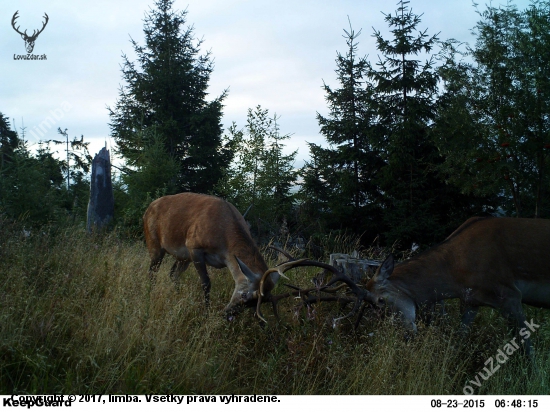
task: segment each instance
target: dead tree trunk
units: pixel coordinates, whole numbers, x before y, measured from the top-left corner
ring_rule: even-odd
[[[103,147],[93,160],[92,165],[92,172],[90,186],[90,197],[87,216],[87,232],[105,228],[113,218],[114,214],[114,199],[111,178],[111,168],[109,151]]]

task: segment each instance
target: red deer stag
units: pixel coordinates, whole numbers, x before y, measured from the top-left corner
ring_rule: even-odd
[[[469,219],[440,244],[414,257],[395,266],[391,255],[384,261],[366,287],[370,293],[369,300],[379,306],[385,306],[395,312],[400,312],[405,327],[412,332],[416,331],[415,317],[419,307],[427,306],[444,299],[459,298],[463,312],[462,323],[465,328],[471,324],[480,306],[489,306],[497,309],[511,322],[523,341],[526,354],[531,355],[530,333],[534,328],[526,321],[522,308],[522,303],[538,307],[550,308],[550,265],[548,260],[550,249],[550,220],[510,218],[476,218]]]
[[[237,313],[243,304],[252,305],[256,303],[261,280],[266,301],[271,301],[275,307],[277,299],[270,294],[281,275],[292,266],[281,265],[273,269],[268,268],[258,248],[252,238],[247,224],[242,216],[232,204],[218,197],[192,193],[183,193],[175,195],[165,196],[152,202],[143,216],[145,237],[151,260],[149,274],[152,282],[166,252],[177,258],[170,271],[170,276],[179,287],[180,276],[192,261],[199,274],[204,292],[206,305],[208,307],[211,284],[206,265],[218,268],[227,267],[231,273],[235,282],[235,287],[231,300],[225,309],[228,314]],[[248,270],[241,271],[237,259],[246,263]]]

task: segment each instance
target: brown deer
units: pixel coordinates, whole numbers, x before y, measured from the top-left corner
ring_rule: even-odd
[[[411,259],[395,265],[391,254],[380,266],[366,287],[370,294],[367,299],[379,306],[384,306],[401,315],[404,326],[412,332],[416,332],[415,320],[418,308],[431,305],[444,299],[460,298],[463,313],[462,324],[466,328],[471,324],[480,306],[489,306],[497,309],[511,322],[524,343],[524,349],[527,355],[531,354],[530,334],[534,329],[533,324],[526,321],[521,303],[550,309],[550,264],[548,260],[550,251],[550,220],[510,218],[475,218],[469,219],[440,244]]]
[[[269,294],[282,274],[293,265],[282,265],[273,269],[269,269],[251,235],[247,224],[242,216],[232,204],[215,196],[191,193],[183,193],[175,195],[165,196],[152,202],[143,216],[145,238],[151,260],[149,274],[152,282],[166,252],[177,258],[170,271],[170,276],[179,288],[180,276],[192,261],[199,274],[204,292],[206,306],[208,307],[211,284],[206,265],[217,268],[227,267],[231,273],[235,282],[235,288],[229,304],[225,308],[227,314],[237,313],[243,305],[255,305],[261,281],[265,297],[263,301],[271,301],[275,307],[277,299]],[[245,270],[240,269],[238,261],[247,265]]]

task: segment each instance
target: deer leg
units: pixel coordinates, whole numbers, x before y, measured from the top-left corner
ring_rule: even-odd
[[[463,333],[467,333],[478,311],[478,306],[472,306],[462,301],[461,300],[460,309],[462,314],[460,332]]]
[[[176,260],[173,265],[170,271],[170,277],[174,283],[177,291],[181,290],[180,289],[180,277],[183,272],[187,269],[190,263],[190,260]]]
[[[439,306],[439,311],[435,311],[438,312],[439,316],[443,318],[447,316],[447,313],[444,300],[441,300],[436,303],[436,307]]]
[[[419,315],[419,316],[422,321],[426,326],[430,326],[433,320],[436,308],[436,302],[434,302],[434,303],[426,305],[420,308]]]
[[[506,318],[509,324],[514,331],[518,344],[523,343],[523,348],[525,355],[532,359],[533,357],[533,351],[530,336],[533,331],[534,331],[526,321],[526,320],[521,303],[521,293],[517,291],[519,296],[517,296],[506,298],[500,307],[501,314]]]
[[[362,306],[359,313],[354,326],[354,330],[357,330],[360,324],[360,322],[364,314],[366,308],[368,304],[367,302],[363,302]]]
[[[156,273],[159,269],[165,254],[165,250],[160,248],[150,253],[152,254],[151,255],[151,261],[149,271],[149,277],[151,284],[154,284],[156,280]]]
[[[433,322],[438,320],[442,318],[446,315],[445,309],[444,300],[439,300],[441,301],[436,301],[425,305],[420,307],[419,316],[422,321],[426,326],[430,326]]]
[[[235,282],[235,288],[229,303],[225,308],[226,315],[231,316],[238,313],[242,310],[243,296],[245,294],[249,291],[249,281],[241,271],[237,262],[235,259],[230,259],[227,263],[227,267],[232,275]]]
[[[211,282],[208,274],[204,257],[204,252],[195,248],[192,253],[193,263],[196,269],[199,274],[204,292],[206,309],[208,309],[210,304],[210,296]]]

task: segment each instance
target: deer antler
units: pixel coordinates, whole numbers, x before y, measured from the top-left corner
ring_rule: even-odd
[[[278,295],[270,295],[267,297],[267,301],[271,302],[275,316],[279,321],[278,309],[277,305],[280,300],[287,298],[291,296],[300,297],[302,300],[302,304],[309,305],[313,303],[324,301],[329,301],[341,303],[345,303],[345,304],[354,302],[354,299],[339,295],[323,296],[314,295],[314,296],[309,295],[310,293],[320,290],[317,288],[301,289],[292,285],[286,284],[284,285],[296,289],[293,291]],[[340,289],[346,285],[342,285],[338,287],[330,290],[325,290],[325,292],[332,292]],[[265,320],[260,312],[257,316],[265,322]]]
[[[310,266],[319,267],[333,273],[332,277],[326,285],[322,287],[303,290],[289,285],[298,290],[292,293],[278,296],[274,305],[283,297],[287,297],[291,295],[306,294],[315,290],[325,291],[329,293],[335,293],[340,287],[333,288],[329,289],[329,287],[338,282],[342,282],[350,288],[351,292],[355,294],[354,306],[351,312],[345,316],[333,320],[333,324],[334,328],[341,320],[354,316],[359,310],[363,301],[367,302],[372,300],[370,293],[366,290],[360,288],[348,277],[344,274],[340,272],[333,266],[320,262],[304,259],[290,261],[269,270],[264,273],[260,282],[256,314],[258,318],[266,322],[262,315],[260,307],[263,294],[263,284],[268,275],[272,273],[277,272],[286,278],[283,274],[290,269],[301,266]],[[323,300],[338,300],[335,296],[328,299],[320,299]],[[270,297],[271,300],[273,304],[273,297]]]
[[[18,15],[18,11],[16,11],[13,16],[11,22],[12,26],[16,32],[22,36],[27,36],[26,31],[26,29],[24,33],[23,33],[19,31],[19,25],[16,29],[15,24],[16,20],[19,16]]]
[[[12,26],[17,33],[21,35],[25,43],[25,47],[28,53],[32,53],[34,46],[36,40],[39,34],[43,31],[47,24],[49,20],[47,13],[44,13],[45,20],[41,29],[37,30],[34,30],[32,35],[30,37],[27,33],[27,29],[23,32],[19,31],[19,26],[16,27],[16,21],[18,17],[18,11],[16,11],[12,18]]]
[[[306,259],[300,259],[286,262],[273,268],[268,269],[263,275],[260,281],[258,291],[259,291],[258,295],[256,313],[259,319],[260,319],[267,323],[267,321],[263,318],[260,307],[261,306],[262,298],[264,294],[263,289],[264,282],[271,273],[278,273],[283,277],[289,279],[283,274],[288,270],[297,266],[301,266],[300,263],[308,260]],[[279,297],[275,302],[275,306],[278,301],[282,297]],[[273,302],[273,298],[269,299]]]
[[[333,327],[336,327],[339,322],[345,319],[349,318],[353,316],[358,312],[361,307],[361,302],[372,302],[373,299],[369,291],[360,288],[347,276],[343,273],[339,272],[337,269],[330,265],[322,264],[324,268],[333,272],[333,276],[325,286],[325,287],[321,289],[325,289],[338,282],[342,282],[350,288],[351,292],[355,294],[356,298],[352,310],[346,315],[342,317],[333,320]],[[364,305],[361,311],[361,316],[364,310]],[[358,322],[357,321],[356,326],[357,328]]]
[[[45,20],[43,24],[43,26],[39,31],[35,33],[36,30],[33,31],[33,35],[30,37],[35,38],[43,31],[47,24],[49,20],[48,14],[44,13]]]
[[[45,12],[44,15],[45,20],[43,23],[43,27],[39,30],[33,30],[33,34],[30,36],[27,35],[27,30],[26,30],[22,33],[19,29],[20,26],[16,27],[15,28],[16,21],[19,16],[18,15],[18,11],[16,11],[13,16],[11,22],[12,26],[17,33],[29,40],[35,40],[38,35],[43,31],[47,24],[49,20],[49,16]]]

